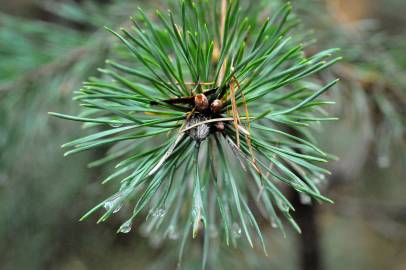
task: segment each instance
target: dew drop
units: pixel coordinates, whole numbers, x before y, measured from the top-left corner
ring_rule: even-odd
[[[129,220],[127,221],[121,225],[120,229],[119,230],[120,233],[129,233],[131,230],[132,226],[132,222],[133,221]]]
[[[271,220],[271,227],[273,228],[277,228],[278,226],[276,222],[274,221],[276,220]]]
[[[171,225],[168,230],[168,238],[171,240],[175,240],[179,239],[179,234],[176,229],[173,225]]]
[[[109,211],[113,209],[113,213],[116,213],[120,211],[123,205],[122,198],[122,194],[120,193],[118,193],[106,201],[103,206],[108,211]]]
[[[165,216],[166,214],[166,210],[164,208],[160,208],[156,210],[152,213],[152,216],[161,218]]]
[[[197,207],[193,207],[192,210],[192,215],[193,217],[197,217],[199,212],[199,208]]]
[[[322,184],[323,181],[325,181],[325,177],[326,178],[324,174],[321,174],[317,173],[315,178],[313,180],[316,185],[318,185]]]
[[[324,181],[325,179],[325,175],[323,174],[317,173],[316,175],[319,181]]]
[[[234,223],[233,222],[232,228],[232,232],[234,237],[237,239],[241,237],[242,230],[240,226],[238,225],[240,224]]]
[[[111,210],[113,206],[113,202],[109,200],[110,201],[106,201],[104,204],[104,208],[108,211],[110,211]]]
[[[124,124],[117,122],[113,122],[109,123],[110,126],[114,128],[117,128],[122,126]]]
[[[116,213],[120,211],[123,205],[121,204],[119,204],[113,211],[113,213]]]
[[[301,194],[303,193],[299,194],[300,198],[300,202],[305,205],[310,205],[311,203],[311,197],[309,195],[305,194]]]

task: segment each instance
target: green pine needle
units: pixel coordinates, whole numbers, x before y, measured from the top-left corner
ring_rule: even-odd
[[[181,255],[190,236],[197,238],[204,236],[206,254],[209,247],[208,224],[214,225],[228,244],[237,243],[242,236],[253,246],[258,237],[266,253],[266,244],[261,232],[263,225],[258,223],[250,202],[254,200],[267,220],[284,232],[281,215],[300,233],[299,228],[290,215],[293,208],[281,186],[286,185],[318,202],[332,202],[318,192],[318,184],[323,175],[330,173],[320,166],[330,159],[330,155],[319,149],[309,135],[313,124],[335,119],[327,117],[321,107],[331,103],[321,98],[338,80],[324,84],[315,75],[342,59],[333,55],[337,48],[306,56],[305,36],[295,31],[296,19],[291,14],[291,5],[287,3],[263,22],[255,22],[257,14],[239,7],[239,1],[227,1],[227,10],[222,15],[219,1],[182,1],[179,10],[165,14],[158,11],[153,18],[141,10],[136,18],[132,18],[132,28],[117,31],[107,28],[122,44],[116,60],[107,60],[105,68],[99,69],[101,76],[86,83],[76,94],[75,98],[85,110],[79,117],[50,112],[54,116],[100,127],[100,131],[63,145],[69,155],[103,146],[112,147],[105,157],[88,165],[92,167],[117,162],[116,171],[102,183],[116,181],[120,187],[117,193],[94,208],[80,219],[85,219],[104,207],[107,211],[98,219],[101,223],[123,207],[133,209],[131,217],[117,231],[125,233],[130,231],[133,220],[143,213],[148,216],[146,223],[149,232],[164,238],[174,233],[182,234]]]

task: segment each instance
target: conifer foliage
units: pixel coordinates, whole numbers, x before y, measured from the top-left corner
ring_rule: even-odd
[[[318,184],[329,172],[320,166],[332,157],[317,147],[312,135],[312,126],[329,119],[324,108],[332,103],[319,97],[338,81],[322,82],[315,75],[338,61],[339,57],[333,56],[338,49],[331,49],[310,55],[303,52],[307,49],[305,37],[298,29],[300,25],[291,12],[291,4],[282,5],[266,18],[254,10],[245,7],[236,0],[224,1],[209,0],[183,1],[174,11],[146,14],[140,9],[129,26],[118,31],[107,28],[121,43],[111,60],[107,60],[99,78],[90,78],[73,97],[84,109],[78,117],[55,113],[51,114],[65,119],[82,122],[84,126],[98,132],[62,145],[69,155],[100,147],[111,147],[104,158],[91,163],[90,168],[114,162],[117,169],[102,183],[115,182],[119,190],[86,214],[83,219],[98,211],[102,213],[98,222],[104,221],[124,207],[133,212],[117,231],[124,233],[130,232],[133,221],[142,214],[147,214],[145,227],[149,233],[163,238],[181,235],[181,250],[189,238],[203,237],[205,247],[209,245],[210,238],[206,232],[214,228],[227,244],[234,244],[244,237],[252,246],[257,239],[266,248],[258,218],[261,214],[273,227],[284,228],[280,217],[284,217],[300,232],[300,229],[291,217],[292,205],[284,194],[287,186],[294,189],[304,198],[316,202],[331,202],[318,190]]]

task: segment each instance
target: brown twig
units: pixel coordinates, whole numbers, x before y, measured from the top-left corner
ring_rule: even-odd
[[[220,48],[222,48],[224,44],[224,39],[225,39],[224,35],[225,29],[225,24],[227,9],[227,0],[222,0],[221,5],[221,17],[220,34],[220,38],[219,45],[220,43]],[[224,78],[226,66],[227,64],[227,58],[225,58],[220,69],[219,76],[217,81],[217,85],[220,86]]]
[[[240,147],[239,130],[238,126],[240,122],[240,120],[237,106],[235,98],[235,92],[234,83],[233,81],[230,85],[230,96],[232,108],[232,115],[234,120],[233,121],[234,127],[236,131],[236,142],[238,147]]]

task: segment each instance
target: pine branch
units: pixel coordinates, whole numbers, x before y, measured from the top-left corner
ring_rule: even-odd
[[[77,92],[75,98],[85,110],[78,117],[53,113],[57,117],[82,122],[89,127],[98,126],[101,131],[63,145],[68,149],[66,156],[99,147],[112,145],[112,149],[106,157],[90,165],[95,166],[117,161],[116,170],[105,182],[117,181],[118,192],[92,209],[82,219],[105,207],[106,211],[98,218],[101,223],[124,207],[133,207],[132,215],[117,231],[125,233],[130,232],[132,222],[143,213],[147,214],[147,225],[151,234],[164,238],[175,231],[183,234],[180,250],[184,249],[190,234],[195,238],[208,228],[209,223],[219,228],[227,243],[236,245],[242,235],[253,246],[257,238],[266,252],[266,244],[249,201],[256,198],[256,205],[263,210],[264,217],[283,230],[278,210],[297,231],[301,230],[291,216],[293,205],[278,188],[281,183],[319,202],[332,202],[320,193],[317,184],[321,176],[330,173],[320,166],[331,158],[316,146],[310,135],[313,123],[329,120],[321,106],[330,104],[319,97],[337,83],[337,79],[324,85],[313,76],[340,60],[332,56],[336,50],[328,50],[306,57],[303,52],[302,36],[294,31],[295,19],[291,14],[291,4],[285,4],[264,22],[255,22],[256,12],[242,9],[238,1],[199,1],[195,3],[187,0],[181,2],[179,10],[165,14],[157,11],[153,20],[140,9],[138,15],[132,19],[133,26],[130,30],[122,29],[118,32],[108,29],[123,45],[117,52],[117,61],[107,60],[105,69],[100,69],[101,78],[92,78]],[[211,244],[209,237],[203,237],[206,253]],[[298,135],[286,133],[286,129],[294,129]],[[218,82],[214,89],[212,82]]]

